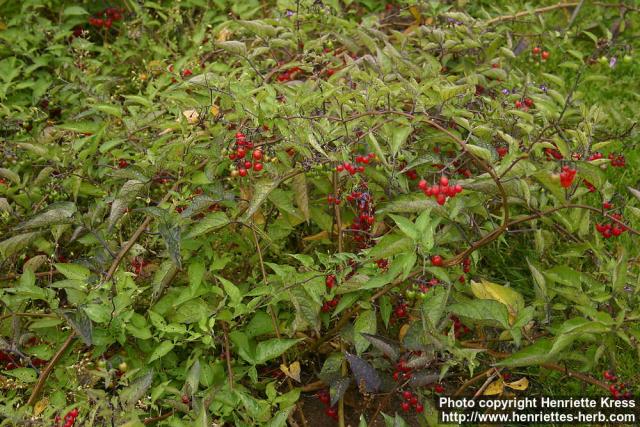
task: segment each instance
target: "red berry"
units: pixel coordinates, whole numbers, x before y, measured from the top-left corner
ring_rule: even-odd
[[[259,162],[255,162],[253,166],[253,170],[257,172],[261,171],[263,168],[263,164]]]
[[[411,407],[410,403],[406,402],[402,402],[401,405],[401,409],[405,412],[409,411]]]
[[[337,409],[334,407],[329,407],[325,409],[325,414],[330,417],[333,418],[337,417],[338,413],[337,414]]]
[[[181,399],[183,404],[189,404],[190,400],[189,396],[185,394],[186,395],[182,395]]]
[[[127,161],[124,159],[120,159],[118,163],[118,166],[120,169],[125,168],[129,165]]]
[[[444,205],[446,201],[446,196],[442,193],[438,195],[436,201],[437,199],[437,203],[442,206],[443,205]]]
[[[238,172],[241,177],[245,177],[247,174],[247,170],[244,168],[242,168],[238,170]]]
[[[253,151],[252,155],[253,159],[257,160],[261,160],[263,156],[263,154],[261,150],[257,149]]]
[[[519,109],[522,107],[522,102],[518,100],[516,100],[515,103],[515,107]]]
[[[419,181],[418,186],[421,190],[425,190],[426,189],[428,185],[426,180],[423,179]]]
[[[243,148],[238,148],[236,152],[236,154],[237,158],[241,159],[245,157],[246,153],[246,150]]]
[[[424,410],[424,406],[421,404],[417,404],[416,406],[415,404],[415,409],[416,413],[422,413]]]
[[[548,59],[550,57],[550,53],[547,51],[543,51],[541,55],[541,58],[544,60]]]
[[[536,55],[540,53],[541,50],[540,47],[535,47],[532,49],[532,53]]]
[[[252,166],[252,162],[247,160],[247,161],[244,162],[244,165],[246,169],[250,169]]]
[[[448,178],[446,176],[442,176],[440,179],[440,185],[445,186],[445,187],[448,186],[449,182]]]
[[[327,71],[327,75],[330,76],[332,76],[335,72],[335,70],[333,69],[328,69]]]
[[[443,260],[441,256],[440,255],[436,255],[431,257],[431,261],[432,265],[437,266],[441,266],[443,262]]]
[[[444,392],[445,391],[444,387],[440,384],[436,384],[434,387],[434,391],[439,394]]]
[[[406,390],[402,392],[402,394],[403,398],[408,401],[413,397],[413,393],[411,391],[407,390]]]
[[[344,170],[344,166],[342,165],[337,165],[336,167],[336,171],[339,172],[345,171]]]
[[[399,381],[401,373],[399,371],[396,371],[393,373],[393,377],[394,381]]]
[[[533,105],[533,100],[530,98],[525,98],[524,102],[527,107],[532,107]]]
[[[184,69],[182,73],[182,77],[187,77],[193,74],[192,70],[188,69]]]

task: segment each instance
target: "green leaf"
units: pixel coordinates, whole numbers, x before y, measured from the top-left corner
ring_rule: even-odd
[[[297,207],[303,215],[304,219],[308,222],[310,219],[310,214],[308,192],[306,178],[304,174],[299,174],[294,176],[292,180],[292,186]]]
[[[71,202],[59,202],[51,205],[31,219],[15,227],[15,230],[27,230],[59,224],[68,224],[73,222],[72,216],[76,213],[77,209],[76,205]]]
[[[409,135],[412,133],[413,129],[411,125],[405,125],[403,126],[396,126],[390,129],[392,135],[390,144],[391,148],[391,155],[396,156],[402,146],[406,141]]]
[[[505,359],[497,363],[497,365],[511,368],[515,367],[530,366],[536,366],[546,362],[550,351],[552,347],[552,341],[543,337],[530,346],[526,347]]]
[[[362,333],[371,334],[375,334],[377,330],[377,320],[375,311],[371,310],[367,310],[360,313],[354,324],[354,340],[356,352],[359,355],[363,353],[369,347],[370,343],[368,339],[365,336],[361,335]]]
[[[276,179],[261,179],[255,183],[253,194],[253,196],[247,209],[241,217],[241,222],[247,223],[257,211],[267,198],[271,192],[279,186],[281,181]]]
[[[90,13],[80,6],[70,6],[66,8],[65,8],[63,12],[63,15],[68,16],[72,16],[87,15]]]
[[[509,315],[506,306],[498,301],[487,299],[476,299],[462,303],[452,304],[449,308],[450,312],[459,316],[481,321],[492,321],[496,322],[504,328],[509,329]]]
[[[125,182],[119,191],[111,206],[109,217],[107,222],[109,230],[113,228],[117,222],[144,187],[145,185],[142,181],[132,179]]]
[[[147,363],[150,363],[164,356],[170,352],[174,348],[175,344],[170,341],[162,341],[153,351],[148,359]]]
[[[239,288],[231,282],[224,278],[220,276],[215,276],[222,284],[226,294],[229,297],[232,307],[238,306],[242,299],[242,294]]]
[[[466,144],[465,149],[475,156],[483,160],[487,161],[491,161],[491,152],[486,148],[471,144]]]
[[[83,281],[87,279],[91,273],[89,269],[83,266],[78,264],[68,263],[63,264],[61,263],[54,264],[56,269],[68,279],[77,280]]]
[[[265,341],[259,342],[256,347],[255,356],[255,364],[263,364],[280,356],[290,348],[302,340],[296,339],[291,339],[275,338]]]
[[[396,224],[404,234],[411,238],[414,242],[418,240],[418,231],[416,226],[408,219],[402,216],[390,214],[389,216],[394,220]]]
[[[37,237],[42,234],[39,232],[31,232],[29,233],[25,233],[14,236],[1,242],[0,243],[0,256],[5,259],[15,254],[23,249],[36,240]]]
[[[227,225],[230,222],[227,216],[224,212],[214,212],[209,214],[204,218],[200,220],[190,229],[186,235],[186,238],[191,239],[203,235]]]

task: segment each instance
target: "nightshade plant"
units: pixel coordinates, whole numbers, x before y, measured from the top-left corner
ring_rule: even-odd
[[[640,200],[635,99],[606,96],[637,77],[638,8],[633,5],[566,3],[536,11],[512,1],[513,11],[486,4],[495,2],[251,1],[124,2],[120,5],[27,0],[0,5],[0,99],[2,164],[0,168],[0,425],[169,425],[319,425],[372,422],[436,424],[436,395],[547,393],[562,375],[574,379],[557,393],[605,393],[628,399],[635,392],[625,367],[637,362]],[[588,373],[606,370],[602,379]]]

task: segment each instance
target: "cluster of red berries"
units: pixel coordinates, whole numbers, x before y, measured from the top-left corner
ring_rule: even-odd
[[[350,227],[350,229],[354,231],[354,241],[357,242],[359,248],[362,249],[368,247],[371,241],[371,236],[369,232],[375,222],[375,210],[370,193],[367,191],[366,184],[361,184],[362,187],[358,190],[356,190],[347,196],[347,200],[354,203],[356,208],[356,216]]]
[[[522,100],[517,100],[513,103],[517,109],[524,109],[524,111],[526,111],[530,108],[534,106],[534,101],[530,98],[525,98],[521,101]]]
[[[387,269],[389,264],[387,259],[379,259],[375,261],[378,268],[383,269],[383,270]]]
[[[416,413],[422,413],[424,410],[424,406],[419,402],[418,397],[409,390],[401,391],[403,402],[401,403],[401,407],[402,411],[407,412],[412,408],[414,408]]]
[[[320,390],[316,395],[316,397],[320,402],[326,406],[325,413],[328,417],[334,420],[338,421],[338,412],[336,406],[330,406],[330,395],[329,391],[325,390]]]
[[[616,223],[605,223],[607,224],[596,223],[595,227],[597,231],[601,234],[601,236],[607,239],[613,236],[617,237],[627,230],[626,226]],[[622,214],[615,213],[610,216],[619,221],[623,219]],[[612,207],[613,205],[608,204]]]
[[[111,28],[114,22],[116,22],[122,19],[124,11],[123,9],[118,9],[109,7],[105,9],[94,17],[90,17],[88,20],[89,25],[96,27],[103,27],[107,29]]]
[[[462,324],[462,323],[458,317],[453,315],[449,317],[452,320],[454,328],[454,335],[456,338],[460,337],[460,336],[470,332],[470,330],[466,325]]]
[[[251,155],[253,162],[251,160],[245,159],[249,150],[253,148],[253,144],[251,141],[247,141],[245,134],[238,132],[235,136],[235,143],[229,156],[229,159],[236,162],[237,168],[236,170],[232,171],[232,176],[238,176],[243,177],[247,176],[249,170],[253,169],[253,171],[258,172],[263,171],[263,163],[260,161],[264,158],[262,150],[258,148],[252,151]]]
[[[393,373],[393,377],[394,381],[407,380],[412,377],[412,368],[408,367],[405,360],[402,359],[396,363],[394,372]]]
[[[532,54],[535,56],[540,55],[540,58],[544,61],[546,61],[550,56],[550,52],[540,49],[542,48],[535,46],[532,50]]]
[[[321,308],[322,313],[327,313],[337,306],[340,300],[338,296],[334,296],[331,300],[327,301],[324,302]]]
[[[341,200],[338,196],[331,194],[327,196],[327,201],[329,205],[339,205],[341,204]]]
[[[439,185],[435,184],[433,186],[429,186],[426,180],[423,179],[419,182],[418,186],[426,196],[435,197],[438,204],[443,206],[448,198],[452,198],[463,191],[463,187],[459,184],[449,186],[449,179],[445,176],[441,176],[439,183]]]
[[[624,156],[622,155],[618,155],[611,153],[608,156],[611,162],[611,166],[616,167],[620,167],[624,168],[626,165],[626,161]]]
[[[326,276],[325,281],[327,291],[330,291],[335,287],[336,283],[336,276],[332,274]]]
[[[496,151],[500,159],[504,158],[507,154],[508,154],[509,150],[507,146],[500,146],[496,148]]]
[[[357,173],[361,173],[365,171],[365,165],[371,163],[369,162],[375,158],[375,153],[371,153],[365,156],[356,155],[355,163],[345,162],[336,166],[336,172],[342,172],[346,170],[350,175],[354,175]]]
[[[562,160],[563,158],[562,154],[557,150],[552,148],[548,147],[544,149],[546,160],[554,160],[552,159],[558,160]]]
[[[279,82],[287,82],[291,80],[295,79],[296,76],[302,72],[302,69],[298,67],[292,67],[279,75],[277,78],[278,83]]]
[[[560,183],[563,188],[567,188],[570,187],[574,179],[577,172],[576,170],[571,168],[567,165],[566,165],[562,167],[562,170],[559,176],[560,176]]]
[[[404,302],[400,302],[402,303],[397,304],[395,308],[394,309],[394,314],[397,319],[401,319],[407,317],[408,313],[407,312],[408,303]]]
[[[616,167],[626,167],[626,160],[624,156],[625,155],[610,153],[607,157],[611,162],[611,166]],[[602,159],[605,157],[601,152],[596,152],[590,155],[587,161],[592,161]]]
[[[145,266],[149,265],[149,262],[144,259],[140,257],[136,257],[132,259],[131,263],[131,267],[132,267],[135,274],[137,275],[141,274]]]
[[[0,351],[0,365],[4,365],[3,368],[5,370],[12,370],[18,368],[19,366],[20,365],[16,364],[12,356],[2,351]]]
[[[413,169],[411,169],[407,171],[406,170],[405,174],[410,180],[414,180],[418,179],[418,177],[417,172]]]
[[[614,374],[609,371],[605,371],[603,374],[605,380],[610,383],[609,390],[615,399],[621,398],[626,399],[631,399],[633,396],[630,390],[627,390],[627,385],[621,382],[618,382],[618,378]]]
[[[79,414],[78,408],[74,408],[65,415],[64,420],[65,421],[62,425],[62,427],[71,427],[74,425],[75,421]],[[55,427],[60,427],[60,423],[62,420],[60,416],[59,415],[55,417]]]
[[[470,271],[470,266],[471,262],[470,258],[465,258],[462,263],[464,273],[469,273]]]

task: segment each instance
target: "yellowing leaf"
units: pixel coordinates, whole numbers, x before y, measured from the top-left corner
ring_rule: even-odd
[[[329,234],[328,231],[324,230],[314,235],[304,237],[303,240],[306,241],[313,241],[327,239],[329,238]]]
[[[197,110],[186,110],[182,112],[183,116],[186,118],[188,123],[190,124],[194,124],[198,123],[199,119],[199,114]]]
[[[400,328],[399,335],[399,341],[401,341],[401,343],[408,332],[410,327],[410,324],[405,324]]]
[[[529,384],[528,379],[525,377],[522,378],[516,381],[508,383],[505,383],[506,386],[512,389],[517,390],[525,390],[528,388]]]
[[[216,39],[217,42],[223,42],[228,40],[232,34],[232,33],[229,29],[225,28],[223,28],[218,34],[217,38]]]
[[[46,408],[48,405],[49,401],[50,400],[46,397],[37,402],[34,406],[33,413],[35,417],[39,416]]]
[[[299,361],[294,361],[296,362],[291,363],[289,367],[288,368],[285,364],[281,364],[280,367],[281,371],[286,375],[291,378],[298,382],[300,382],[301,367]]]
[[[412,16],[413,16],[417,23],[420,23],[422,19],[421,13],[417,6],[414,5],[414,6],[409,7],[409,10]]]
[[[504,389],[504,384],[501,378],[492,383],[487,387],[483,393],[483,395],[497,395],[502,394],[502,393]]]
[[[214,104],[210,107],[209,111],[212,116],[217,116],[219,114],[219,110],[220,111],[218,106]]]
[[[518,312],[524,308],[524,299],[521,294],[511,288],[503,286],[481,279],[480,283],[471,280],[471,290],[476,297],[482,299],[491,299],[500,302],[506,306],[508,310],[510,323],[513,324],[518,313]]]

